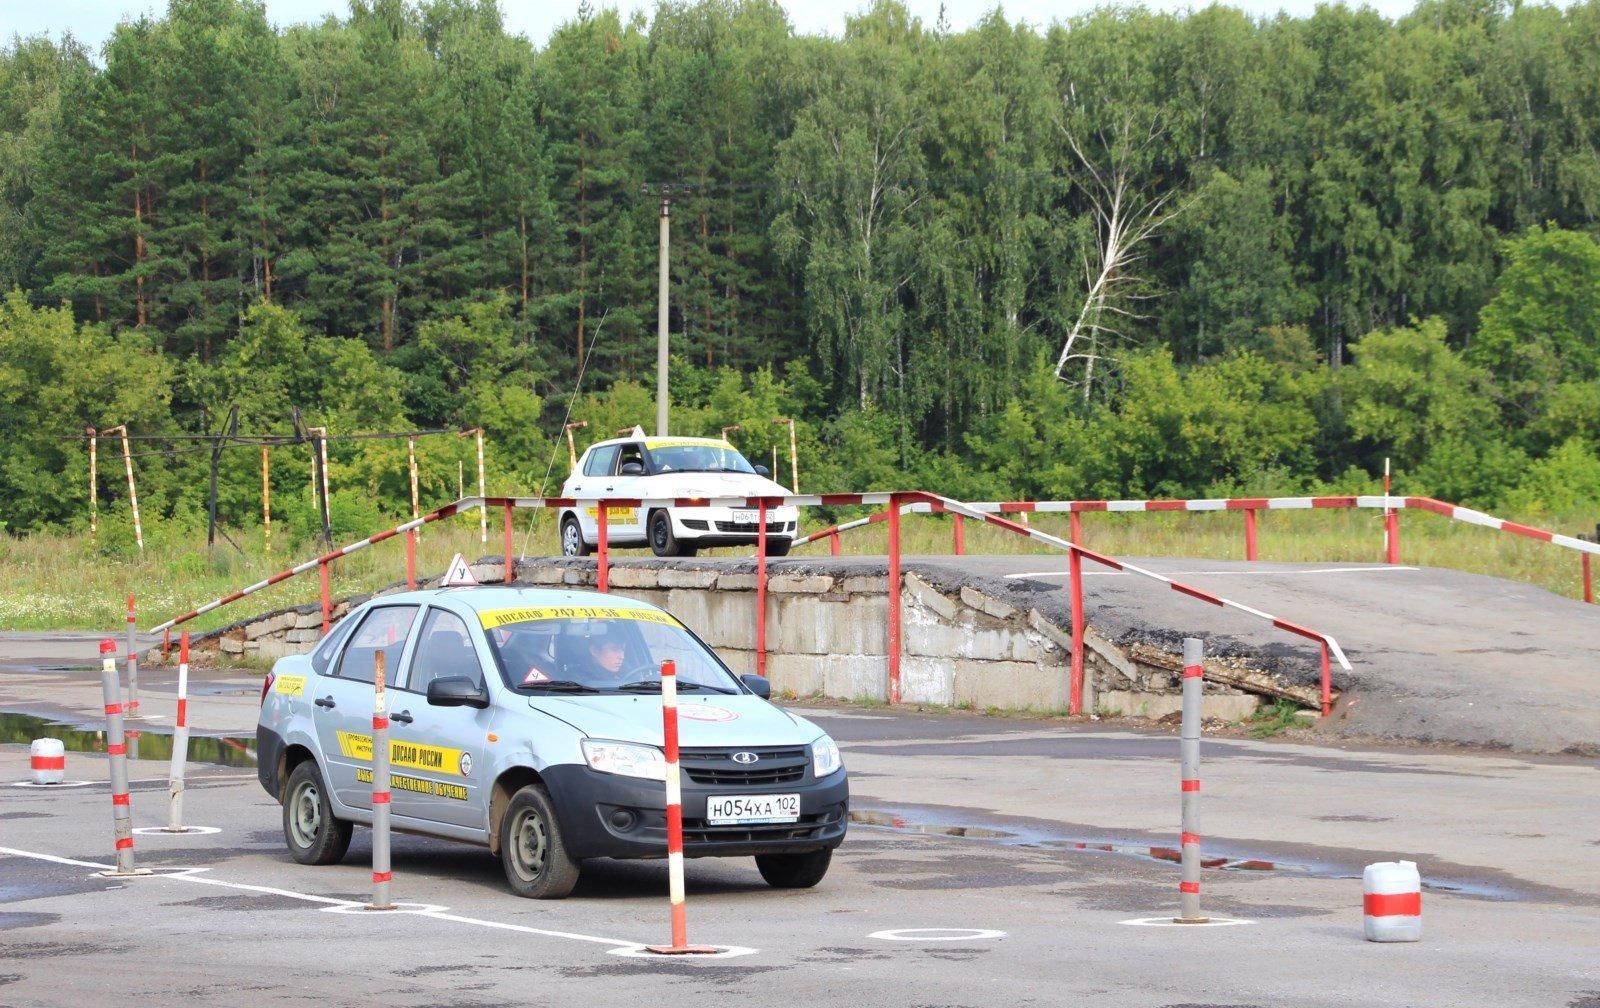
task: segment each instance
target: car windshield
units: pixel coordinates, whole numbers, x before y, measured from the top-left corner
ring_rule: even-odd
[[[528,607],[482,611],[479,616],[508,687],[530,695],[549,693],[629,693],[658,691],[662,662],[675,661],[678,689],[687,692],[742,693],[740,683],[712,652],[671,616],[655,610],[569,606],[565,607]]]
[[[658,473],[685,472],[727,472],[754,474],[754,469],[741,453],[728,444],[682,442],[684,443],[652,444],[648,446],[654,471]]]

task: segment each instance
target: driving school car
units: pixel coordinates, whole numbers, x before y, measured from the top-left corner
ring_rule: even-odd
[[[752,464],[725,439],[678,437],[648,437],[637,427],[630,435],[597,443],[586,450],[562,488],[562,497],[579,499],[580,505],[562,510],[559,521],[563,554],[570,556],[588,555],[599,543],[598,505],[582,501],[601,498],[652,499],[776,497],[788,495],[790,491],[772,480],[766,467]],[[657,556],[693,556],[701,547],[754,544],[759,537],[759,509],[752,507],[666,505],[643,508],[612,506],[607,511],[607,546],[649,546]],[[767,553],[773,556],[786,556],[797,533],[798,509],[791,504],[767,509]]]
[[[260,782],[282,805],[283,832],[291,855],[302,864],[335,864],[346,854],[354,825],[372,824],[372,715],[375,658],[383,654],[391,731],[391,822],[394,829],[485,845],[500,857],[511,890],[531,898],[563,898],[576,885],[583,860],[594,858],[660,858],[666,856],[665,771],[659,668],[666,659],[676,662],[685,856],[753,856],[762,878],[779,889],[813,887],[823,878],[848,826],[848,785],[838,748],[820,728],[769,703],[766,679],[734,675],[710,649],[669,613],[645,603],[594,593],[506,587],[470,587],[407,592],[374,599],[353,610],[310,654],[279,659],[264,685],[257,733]]]

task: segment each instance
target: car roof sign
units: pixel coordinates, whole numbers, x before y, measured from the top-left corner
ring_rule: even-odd
[[[458,553],[454,557],[449,566],[441,585],[447,587],[462,587],[475,586],[480,584],[472,574],[470,568],[462,554]]]

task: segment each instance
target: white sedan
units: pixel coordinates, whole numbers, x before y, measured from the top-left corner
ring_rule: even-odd
[[[644,499],[756,497],[786,496],[791,492],[772,480],[766,467],[752,464],[725,439],[646,436],[637,428],[627,436],[600,442],[587,449],[563,486],[562,497],[583,500],[602,498]],[[700,547],[756,544],[758,533],[758,508],[713,506],[687,507],[652,505],[644,508],[612,507],[607,512],[608,546],[649,546],[657,556],[693,556]],[[598,507],[581,505],[561,511],[560,528],[562,551],[567,556],[588,555],[599,545]],[[786,556],[797,533],[798,509],[790,504],[767,510],[767,553],[773,556]]]

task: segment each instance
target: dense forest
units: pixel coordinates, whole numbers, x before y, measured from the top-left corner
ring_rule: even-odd
[[[239,432],[289,434],[292,407],[333,434],[481,426],[488,431],[491,490],[553,491],[566,472],[563,420],[587,421],[587,439],[652,418],[657,218],[670,197],[674,430],[687,434],[741,424],[733,439],[755,457],[788,437],[773,418],[797,417],[806,491],[926,486],[969,497],[1072,497],[1368,488],[1391,456],[1402,488],[1530,514],[1600,510],[1600,1],[1558,6],[1429,0],[1398,20],[1341,5],[1259,20],[1219,5],[1181,16],[1110,7],[1038,30],[995,12],[965,31],[916,19],[894,1],[866,7],[837,38],[798,35],[772,0],[663,3],[646,19],[583,6],[542,45],[506,32],[492,2],[361,0],[323,24],[275,27],[247,0],[173,0],[164,17],[125,22],[97,53],[66,37],[15,38],[0,53],[0,526],[13,532],[85,522],[86,427],[123,424],[142,437],[217,433],[236,406]],[[332,442],[335,497],[351,525],[410,507],[404,441],[345,439]],[[209,443],[139,440],[137,463],[145,512],[181,524],[203,508]],[[426,503],[451,499],[470,441],[447,435],[419,441]],[[246,522],[260,505],[257,448],[223,451],[223,515]],[[286,458],[277,473],[291,522],[305,463]],[[102,446],[102,495],[119,500],[120,459]]]

